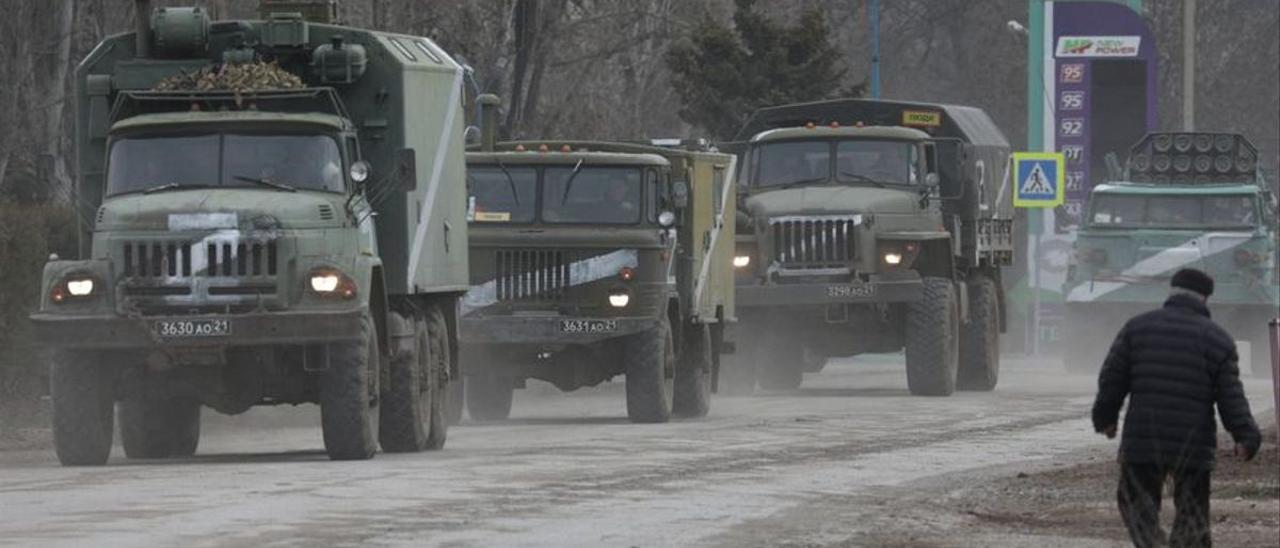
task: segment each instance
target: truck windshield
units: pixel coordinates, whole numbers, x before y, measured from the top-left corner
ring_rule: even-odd
[[[535,169],[524,167],[498,166],[468,167],[467,174],[469,191],[474,203],[474,220],[478,222],[505,222],[528,223],[534,220],[536,209],[536,188],[537,174]]]
[[[917,168],[916,147],[910,142],[892,141],[849,140],[838,142],[836,156],[836,172],[838,181],[845,182],[871,181],[894,184],[917,184]]]
[[[1252,196],[1243,195],[1193,196],[1145,196],[1100,194],[1094,197],[1090,220],[1092,226],[1111,227],[1196,228],[1221,227],[1253,227],[1259,222],[1256,202]]]
[[[542,205],[542,221],[552,223],[613,224],[635,224],[640,222],[642,210],[641,192],[642,169],[634,167],[597,167],[579,166],[547,168],[544,173]]]
[[[918,180],[918,160],[915,147],[911,142],[875,140],[844,140],[838,141],[817,140],[768,143],[759,146],[753,187],[771,187],[828,181],[832,176],[840,183],[867,183],[916,184]]]
[[[213,134],[177,136],[169,135],[128,136],[115,139],[110,148],[107,179],[107,195],[163,188],[252,187],[274,186],[285,188],[339,192],[344,191],[343,162],[336,140],[329,136],[312,134],[250,134],[217,133]]]

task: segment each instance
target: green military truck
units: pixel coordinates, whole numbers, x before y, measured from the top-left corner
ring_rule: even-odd
[[[736,267],[742,330],[732,364],[725,363],[723,383],[734,392],[750,392],[757,383],[768,389],[792,389],[800,385],[803,373],[820,371],[828,357],[905,350],[908,387],[914,395],[950,395],[955,389],[992,390],[998,382],[999,336],[1005,326],[1002,268],[1011,265],[1014,244],[1011,198],[1007,185],[1008,142],[985,113],[973,107],[865,100],[837,100],[766,108],[753,114],[738,135],[740,205]]]
[[[51,372],[54,436],[58,458],[66,465],[96,465],[108,460],[113,438],[113,408],[117,408],[124,453],[132,459],[191,455],[197,448],[202,405],[230,415],[257,405],[319,403],[324,445],[332,459],[367,459],[377,450],[412,451],[442,447],[447,433],[444,411],[450,376],[456,373],[456,305],[468,286],[461,67],[427,38],[368,31],[333,24],[334,2],[263,2],[264,20],[212,22],[201,8],[157,8],[139,0],[137,32],[107,38],[80,64],[76,76],[77,200],[86,207],[79,260],[52,260],[45,266],[42,299],[33,319],[42,340],[56,351]]]
[[[530,378],[546,381],[567,392],[625,375],[627,416],[634,422],[667,422],[671,416],[695,417],[707,414],[726,323],[735,321],[732,262],[734,239],[734,156],[711,152],[696,144],[674,141],[665,146],[612,142],[506,142],[467,154],[471,215],[470,238],[473,288],[463,301],[462,336],[467,410],[473,420],[505,419],[510,414],[513,392]]]
[[[1098,370],[1116,332],[1131,316],[1159,306],[1168,295],[1170,277],[1182,267],[1202,269],[1215,278],[1215,291],[1210,302],[1214,318],[1238,339],[1249,342],[1253,372],[1269,376],[1267,320],[1280,314],[1280,279],[1276,199],[1260,174],[1257,151],[1243,136],[1223,133],[1157,133],[1146,136],[1132,148],[1123,178],[1094,187],[1077,235],[1063,291],[1066,304],[1064,363],[1070,371],[1091,372]]]

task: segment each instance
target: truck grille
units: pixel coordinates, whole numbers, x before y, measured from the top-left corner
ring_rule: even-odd
[[[279,266],[278,245],[274,240],[264,241],[225,241],[195,244],[188,242],[125,242],[122,247],[123,276],[132,278],[193,277],[252,277],[276,276]]]
[[[857,216],[822,216],[818,217],[779,217],[770,220],[772,247],[772,261],[784,270],[808,270],[847,269],[855,256],[855,227],[860,224],[861,218]]]
[[[524,250],[501,250],[496,253],[495,263],[496,277],[496,296],[499,301],[528,300],[551,300],[560,297],[562,291],[570,285],[570,269],[562,251]]]

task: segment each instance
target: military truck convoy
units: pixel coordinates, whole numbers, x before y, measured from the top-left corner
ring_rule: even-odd
[[[481,149],[468,153],[468,176],[472,290],[462,302],[462,334],[467,410],[474,420],[506,419],[511,409],[513,390],[530,378],[546,381],[567,392],[625,375],[627,416],[634,422],[666,422],[671,416],[698,417],[707,413],[726,323],[735,321],[732,258],[734,243],[734,156],[710,152],[703,143],[676,141],[644,144],[613,142],[539,141],[492,143],[491,136]]]
[[[1241,135],[1218,133],[1157,133],[1148,135],[1133,146],[1122,178],[1094,187],[1076,240],[1063,291],[1066,302],[1065,365],[1070,371],[1093,372],[1100,367],[1112,338],[1127,318],[1159,305],[1167,297],[1169,278],[1182,267],[1203,269],[1217,280],[1211,301],[1214,318],[1232,333],[1250,343],[1251,365],[1255,375],[1270,376],[1266,325],[1280,308],[1280,242],[1276,199],[1261,177],[1256,148]]]
[[[1001,269],[1011,264],[1014,246],[1011,195],[1007,187],[1008,141],[984,112],[973,107],[865,100],[838,100],[773,107],[756,112],[738,134],[740,206],[736,257],[741,333],[736,336],[738,353],[725,363],[723,385],[737,392],[751,391],[757,383],[767,389],[791,389],[800,385],[803,373],[819,371],[828,357],[905,350],[908,386],[912,394],[946,396],[956,389],[993,390],[998,382],[999,335],[1006,327]]]
[[[387,451],[438,449],[445,443],[447,383],[457,374],[457,303],[468,288],[468,268],[463,119],[460,115],[462,68],[429,39],[334,25],[333,2],[263,2],[264,21],[211,21],[202,8],[157,8],[138,0],[138,31],[108,38],[83,61],[76,73],[77,200],[96,210],[81,228],[81,260],[52,260],[45,266],[43,298],[32,319],[42,340],[57,351],[51,372],[55,444],[60,462],[71,465],[102,464],[111,452],[116,401],[125,455],[135,459],[190,455],[198,445],[201,406],[236,415],[256,405],[319,403],[325,448],[332,459],[366,459],[380,446]],[[218,80],[230,67],[269,61],[298,86]],[[197,73],[205,79],[180,90],[168,84]]]
[[[77,201],[89,213],[81,221],[79,259],[52,258],[45,266],[41,302],[32,319],[40,339],[54,350],[50,371],[57,458],[65,465],[99,465],[109,460],[117,420],[127,458],[191,456],[199,444],[202,407],[234,415],[259,405],[319,403],[324,445],[331,459],[367,459],[377,452],[440,449],[465,400],[473,420],[503,419],[510,414],[514,389],[538,378],[567,391],[625,376],[627,416],[637,423],[707,415],[739,304],[749,307],[737,363],[725,369],[727,383],[791,387],[828,357],[906,348],[909,385],[913,393],[943,395],[961,388],[993,390],[998,374],[998,335],[1004,319],[1000,269],[1012,260],[1012,233],[1006,188],[998,186],[1009,146],[984,113],[968,107],[852,100],[784,106],[758,112],[744,128],[740,154],[722,154],[704,141],[494,141],[495,96],[474,98],[486,111],[482,143],[465,151],[463,67],[427,38],[353,28],[337,22],[336,0],[262,0],[261,20],[213,22],[200,7],[151,8],[149,0],[136,0],[137,30],[105,39],[76,70]]]

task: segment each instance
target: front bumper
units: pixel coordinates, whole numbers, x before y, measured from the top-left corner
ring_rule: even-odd
[[[624,336],[640,333],[653,329],[659,324],[656,318],[640,317],[606,318],[572,317],[553,315],[539,316],[466,316],[460,321],[459,338],[461,342],[471,344],[589,344]],[[562,321],[581,322],[610,322],[614,328],[601,332],[567,332],[562,329]]]
[[[778,283],[739,285],[736,289],[736,306],[744,307],[813,305],[916,302],[923,296],[923,284],[919,276],[908,276],[889,278],[872,274],[866,282],[858,283],[837,282],[823,283]]]
[[[225,315],[155,316],[129,318],[112,315],[91,316],[38,313],[31,316],[37,339],[43,344],[59,348],[92,349],[139,349],[169,347],[222,347],[325,343],[358,340],[361,336],[361,309],[352,310],[254,313]],[[230,323],[230,332],[227,336],[167,338],[158,335],[155,328],[156,321],[178,321],[182,320],[224,320]]]

